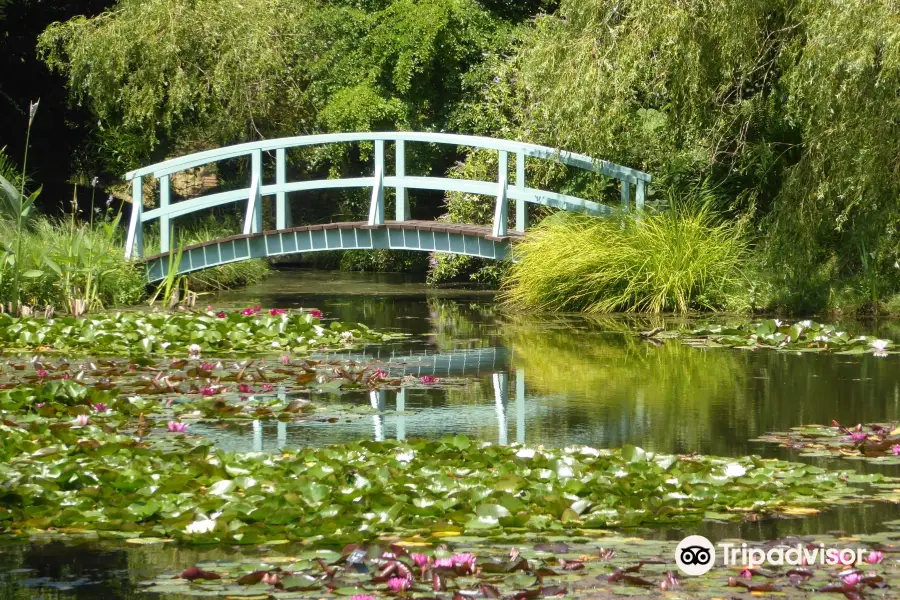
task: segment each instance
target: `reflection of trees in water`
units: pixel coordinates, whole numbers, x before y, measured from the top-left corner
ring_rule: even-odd
[[[828,355],[793,355],[768,351],[746,352],[729,349],[695,349],[672,341],[656,347],[634,336],[542,327],[506,327],[504,336],[513,352],[513,366],[525,369],[529,395],[542,394],[544,405],[565,404],[569,410],[547,411],[547,416],[529,425],[529,439],[541,439],[540,429],[551,428],[559,437],[559,431],[590,429],[597,432],[593,437],[609,447],[629,442],[664,451],[699,452],[728,455],[765,452],[768,448],[748,441],[760,434],[809,423],[828,423],[833,417],[848,423],[895,418],[900,405],[900,369],[896,357],[883,358]]]
[[[489,301],[474,301],[468,302],[458,299],[430,297],[427,301],[431,331],[436,345],[442,350],[486,347],[496,345],[494,339],[497,329],[495,323],[499,310],[495,304]]]
[[[65,542],[31,543],[5,542],[0,548],[0,574],[15,569],[30,569],[30,572],[3,578],[5,583],[0,586],[0,598],[7,600],[22,600],[42,597],[92,600],[97,598],[110,599],[136,599],[147,598],[138,583],[155,578],[161,572],[179,571],[203,561],[224,560],[238,560],[244,555],[229,548],[195,548],[170,544],[137,545],[127,544],[121,541],[104,543],[71,541]],[[38,588],[15,583],[24,579],[32,580],[46,578],[50,585]],[[77,584],[65,591],[57,591],[53,584]]]

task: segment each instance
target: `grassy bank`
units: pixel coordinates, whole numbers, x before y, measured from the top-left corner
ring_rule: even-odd
[[[92,311],[139,304],[148,300],[154,291],[154,286],[147,285],[142,266],[124,258],[124,229],[111,214],[92,223],[70,219],[57,220],[42,216],[31,219],[22,233],[20,298],[22,304],[35,307],[53,306],[57,311],[72,312],[75,301],[85,301],[85,310]],[[257,283],[272,270],[264,259],[256,259],[224,265],[186,275],[188,289],[198,292],[229,289]],[[177,244],[188,245],[233,234],[228,219],[209,219],[192,223],[177,232]],[[0,301],[5,305],[12,300],[13,277],[11,265],[5,262],[0,268]],[[16,239],[15,224],[0,219],[0,235],[4,239]],[[146,236],[145,253],[151,254],[159,251],[159,235],[151,232]]]

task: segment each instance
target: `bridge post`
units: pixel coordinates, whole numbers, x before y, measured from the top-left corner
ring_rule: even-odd
[[[281,190],[276,193],[276,229],[283,229],[292,226],[292,217],[289,202],[288,204],[285,191]],[[286,152],[284,148],[278,148],[276,151],[276,185],[283,186],[286,182]]]
[[[630,210],[630,204],[631,186],[630,182],[626,180],[622,180],[620,185],[621,191],[621,206],[622,210],[626,212]]]
[[[519,232],[524,232],[528,224],[527,206],[524,198],[521,197],[516,200],[516,213],[515,230]],[[516,155],[516,185],[520,192],[526,187],[525,172],[525,154],[519,151]]]
[[[640,179],[636,182],[636,197],[635,201],[636,205],[636,210],[640,212],[644,210],[645,198],[645,181]]]
[[[398,181],[396,188],[396,221],[404,221],[410,217],[408,194],[406,187],[402,185],[401,181],[405,175],[405,140],[397,140],[395,144],[396,160],[396,177]]]
[[[262,230],[262,209],[261,188],[263,183],[262,162],[262,153],[260,149],[252,151],[251,159],[252,171],[251,185],[254,178],[256,182],[255,190],[251,190],[251,194],[255,194],[254,199],[254,208],[252,216],[252,224],[251,233],[260,233]]]
[[[165,253],[170,251],[170,218],[166,215],[160,215],[160,252]],[[160,179],[160,208],[164,209],[170,205],[170,175],[163,175]]]
[[[384,225],[384,140],[375,140],[375,167],[374,180],[369,214],[368,225]]]
[[[493,223],[493,237],[503,237],[507,235],[508,203],[507,193],[508,181],[508,155],[507,151],[500,150],[498,157],[498,190]]]
[[[135,176],[132,181],[132,197],[133,203],[131,212],[129,228],[126,240],[125,255],[125,259],[136,258],[141,258],[143,253],[142,222],[142,196],[143,188],[141,176]]]

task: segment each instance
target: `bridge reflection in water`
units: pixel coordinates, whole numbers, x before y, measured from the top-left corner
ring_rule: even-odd
[[[371,352],[340,356],[361,361],[385,361],[385,368],[392,377],[412,376],[417,378],[428,375],[439,377],[471,377],[481,380],[488,378],[493,394],[493,406],[485,404],[478,406],[467,405],[458,407],[465,411],[467,421],[485,425],[496,423],[497,433],[496,442],[503,445],[510,444],[510,419],[515,421],[515,442],[525,444],[526,402],[524,369],[509,370],[509,351],[504,348],[487,348],[440,353],[400,354],[381,347],[373,347]],[[404,441],[407,437],[407,426],[413,421],[416,430],[433,435],[453,432],[447,430],[449,410],[454,410],[453,405],[423,406],[418,402],[413,414],[407,414],[407,404],[410,394],[449,394],[448,390],[442,387],[409,389],[402,387],[368,391],[368,402],[376,412],[370,416],[371,428],[367,434],[359,429],[360,421],[353,421],[353,434],[347,439],[371,439],[377,441],[393,438]],[[305,439],[309,424],[305,422],[293,423],[252,421],[252,445],[248,449],[246,437],[243,442],[229,435],[213,434],[231,450],[276,451],[287,446],[295,447],[313,443],[320,444],[321,439]],[[329,428],[343,428],[345,424],[330,424]],[[278,391],[279,397],[283,399],[288,395],[283,391]],[[291,433],[290,444],[288,438],[289,429]]]

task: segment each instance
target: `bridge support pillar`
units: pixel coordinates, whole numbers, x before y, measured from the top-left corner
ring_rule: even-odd
[[[395,145],[396,159],[396,177],[398,181],[396,188],[396,206],[395,213],[397,221],[404,221],[410,217],[409,203],[407,189],[399,183],[405,175],[405,140],[397,140]]]
[[[160,216],[160,252],[169,252],[171,248],[170,237],[170,217],[164,214]],[[170,175],[164,175],[159,179],[160,187],[160,208],[164,209],[170,205]]]
[[[508,205],[507,191],[508,183],[508,152],[501,150],[498,156],[498,190],[493,223],[493,236],[498,237],[503,237],[507,235]]]
[[[276,193],[276,229],[285,229],[293,225],[290,205],[286,196],[286,192],[282,190]],[[276,185],[283,186],[286,184],[286,151],[283,147],[276,150]]]
[[[368,225],[384,225],[384,140],[375,140],[375,167],[374,180],[368,221]]]
[[[635,202],[637,211],[643,211],[645,202],[645,182],[642,180],[638,180],[636,186],[636,197]]]
[[[620,185],[621,191],[621,206],[622,210],[626,212],[630,210],[631,184],[626,180],[622,180]]]
[[[129,229],[126,241],[125,256],[126,259],[134,258],[139,259],[143,256],[142,215],[142,200],[143,184],[141,176],[136,176],[132,181],[132,199],[133,203],[131,211]]]
[[[524,232],[528,225],[528,218],[526,201],[521,197],[516,199],[516,213],[515,230],[519,232]],[[525,171],[525,154],[519,151],[516,155],[516,186],[520,192],[524,190],[526,186]]]

